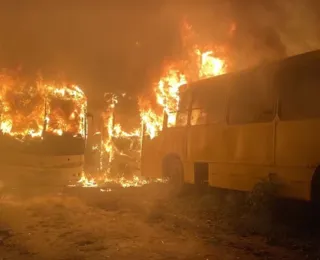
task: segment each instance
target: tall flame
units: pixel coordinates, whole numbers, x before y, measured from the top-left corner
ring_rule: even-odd
[[[179,106],[179,90],[181,86],[190,82],[219,75],[226,73],[227,67],[226,59],[218,55],[219,52],[223,53],[223,47],[214,47],[215,51],[205,47],[200,47],[194,43],[190,49],[186,51],[188,53],[186,62],[181,63],[181,61],[173,62],[168,66],[164,68],[162,76],[154,88],[154,93],[156,97],[156,105],[154,106],[148,101],[149,97],[140,98],[139,102],[140,108],[140,115],[142,124],[144,125],[146,134],[153,138],[162,130],[163,124],[163,113],[168,114],[168,125],[170,126],[175,125],[175,117],[170,117],[170,112],[176,111]],[[183,39],[186,43],[194,34],[190,25],[184,23]]]
[[[118,96],[112,93],[105,93],[106,104],[106,108],[102,115],[103,120],[104,124],[103,126],[104,130],[103,132],[105,133],[102,139],[101,138],[102,145],[100,160],[100,170],[106,169],[108,173],[110,170],[111,164],[117,154],[124,155],[123,152],[118,150],[115,144],[115,140],[121,138],[128,139],[140,137],[141,133],[140,128],[133,129],[131,132],[124,131],[119,123],[115,123],[115,119],[114,114],[116,106],[118,103]],[[104,166],[102,160],[107,157],[107,166]]]

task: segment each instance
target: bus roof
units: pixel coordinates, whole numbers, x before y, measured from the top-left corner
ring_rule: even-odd
[[[242,74],[249,74],[254,71],[265,69],[275,71],[281,68],[294,66],[297,64],[301,64],[312,61],[316,60],[320,60],[320,50],[312,51],[292,56],[286,58],[281,60],[272,62],[249,68],[245,70],[237,71],[220,75],[197,81],[189,84],[183,85],[181,90],[192,90],[199,87],[205,87],[205,86],[209,87],[217,84],[220,82],[225,83],[229,80],[233,79],[233,78]]]

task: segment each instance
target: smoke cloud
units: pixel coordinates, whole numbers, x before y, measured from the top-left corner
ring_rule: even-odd
[[[153,82],[157,81],[161,73],[163,60],[180,59],[185,47],[181,38],[181,24],[184,19],[188,19],[196,35],[192,38],[198,45],[224,45],[233,69],[240,69],[266,61],[280,58],[316,49],[320,46],[320,29],[319,25],[320,11],[320,3],[316,0],[220,0],[184,1],[128,1],[100,1],[94,4],[90,1],[64,1],[67,3],[29,0],[19,3],[15,1],[1,1],[0,6],[0,66],[9,68],[21,66],[25,72],[33,75],[40,70],[47,76],[62,75],[83,86],[90,99],[95,105],[103,93],[109,91],[128,92],[134,95],[151,88]]]
[[[187,14],[191,24],[194,26],[194,30],[198,32],[199,42],[215,43],[227,46],[232,62],[233,69],[241,69],[258,64],[262,62],[281,58],[317,49],[320,47],[320,29],[318,25],[320,14],[320,5],[318,1],[310,0],[303,1],[297,0],[271,0],[267,1],[259,0],[245,0],[241,1],[233,0],[227,1],[203,1],[196,5],[180,6],[182,13]],[[236,28],[230,36],[230,25]]]

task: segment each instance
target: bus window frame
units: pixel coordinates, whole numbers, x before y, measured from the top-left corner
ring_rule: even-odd
[[[205,123],[197,124],[192,125],[191,122],[192,112],[195,110],[204,110],[207,108],[203,107],[198,107],[192,108],[192,107],[194,103],[194,92],[192,92],[192,97],[189,109],[190,110],[189,119],[189,123],[190,127],[205,126],[214,125],[218,125],[218,124],[222,125],[226,125],[227,124],[228,108],[228,103],[229,99],[230,91],[229,87],[225,86],[226,87],[228,88],[225,97],[225,104],[223,110],[224,115],[222,120],[217,122],[208,122],[208,116],[206,116],[206,121]]]
[[[186,109],[182,110],[178,110],[170,112],[170,113],[175,114],[175,124],[171,126],[168,126],[168,124],[169,120],[168,120],[166,125],[166,129],[180,128],[184,128],[188,126],[189,124],[189,109]],[[186,113],[187,118],[186,121],[185,125],[177,125],[177,120],[179,112],[180,113]]]
[[[208,117],[206,114],[205,122],[203,123],[192,124],[191,122],[192,116],[192,112],[197,110],[202,111],[204,110],[205,112],[205,108],[202,108],[198,107],[196,108],[192,108],[190,112],[190,116],[189,121],[191,127],[198,126],[208,125],[209,124],[208,121]]]
[[[280,70],[276,73],[275,80],[275,86],[277,87],[278,91],[278,106],[277,113],[279,121],[286,122],[288,122],[314,120],[320,119],[320,116],[308,116],[304,115],[303,117],[299,117],[295,116],[288,118],[284,117],[282,113],[283,100],[283,96],[285,92],[291,92],[287,90],[286,91],[287,87],[290,91],[290,87],[287,86],[285,81],[280,79],[281,78],[283,74],[287,75],[302,67],[302,68],[307,66],[311,63],[308,63],[303,65],[299,64],[288,70],[288,68],[284,68]]]
[[[234,84],[233,83],[229,90],[227,104],[227,122],[226,120],[227,125],[231,126],[255,124],[268,123],[274,122],[276,119],[278,114],[279,100],[279,94],[276,87],[274,73],[271,73],[271,75],[267,77],[268,83],[268,85],[274,93],[272,94],[274,95],[272,109],[272,117],[268,120],[258,120],[250,122],[235,123],[231,123],[230,120],[230,107],[232,94],[232,90],[238,87]],[[244,74],[239,74],[242,75]]]
[[[190,100],[188,105],[186,109],[180,109],[173,111],[169,112],[171,113],[175,113],[176,114],[175,118],[177,123],[177,119],[178,113],[184,112],[183,113],[187,112],[187,120],[186,125],[182,126],[177,126],[176,124],[172,126],[169,127],[168,124],[169,121],[167,119],[167,121],[163,130],[166,129],[166,130],[168,129],[185,128],[190,126],[191,111],[190,111],[193,101],[193,92],[194,91],[188,90],[192,92],[190,92]],[[168,115],[166,115],[167,117],[168,118]]]

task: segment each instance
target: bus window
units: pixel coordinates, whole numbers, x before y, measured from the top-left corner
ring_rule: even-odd
[[[172,112],[168,114],[167,126],[168,128],[175,127],[182,127],[187,125],[188,123],[188,110],[190,105],[191,99],[191,94],[189,90],[184,88],[183,89],[179,95],[180,98],[178,111]]]
[[[320,65],[319,61],[317,61],[302,67],[302,66],[291,69],[286,70],[279,74],[279,81],[276,83],[280,85],[280,89],[279,118],[282,120],[298,120],[314,118],[320,118],[320,108],[319,104],[320,88]]]
[[[207,88],[202,89],[194,92],[193,99],[191,117],[191,125],[207,124],[220,123],[225,121],[226,115],[227,93],[228,89],[222,86],[210,86]]]
[[[188,121],[188,112],[186,111],[180,111],[176,112],[172,112],[168,114],[168,118],[167,125],[168,128],[177,127],[182,127],[187,125]]]
[[[195,125],[199,125],[206,124],[207,122],[207,113],[205,109],[193,109],[191,113],[191,116],[190,123],[192,126]]]
[[[188,121],[188,111],[178,111],[177,113],[176,122],[176,126],[180,127],[185,126],[187,125]]]
[[[270,84],[269,85],[270,78],[265,75],[255,72],[249,72],[249,73],[240,75],[238,79],[234,82],[230,96],[229,103],[229,107],[228,120],[230,124],[243,124],[250,123],[265,122],[272,121],[274,117],[274,112],[275,96]]]
[[[168,115],[167,123],[167,127],[170,128],[176,126],[176,117],[177,113],[175,112],[170,112]]]
[[[181,92],[179,94],[180,99],[179,104],[179,109],[180,111],[187,110],[188,110],[191,102],[191,92],[187,89],[183,89],[185,90],[181,90]]]

